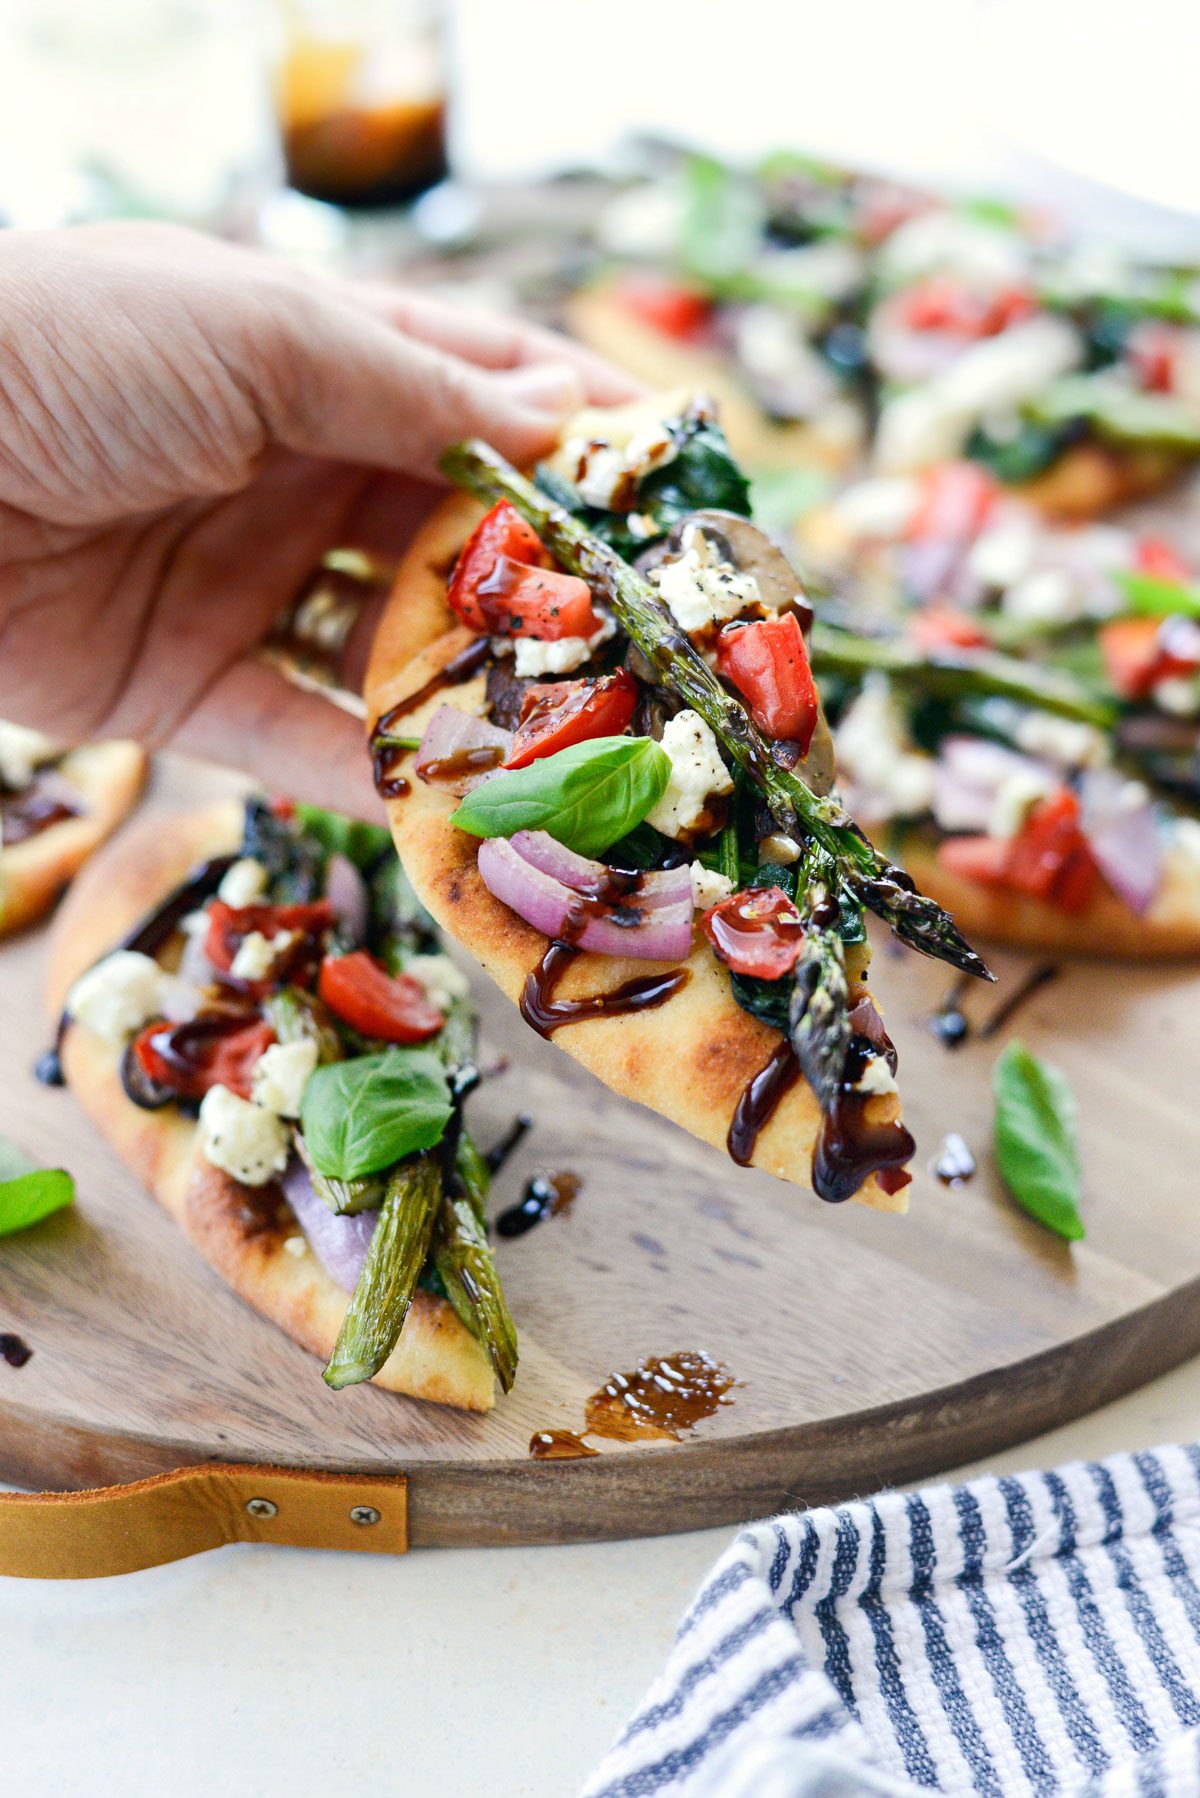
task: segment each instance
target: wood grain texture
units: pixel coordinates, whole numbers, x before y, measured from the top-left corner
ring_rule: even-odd
[[[575,1207],[497,1251],[523,1343],[517,1390],[487,1417],[457,1414],[374,1390],[328,1392],[312,1359],[237,1299],[111,1153],[65,1093],[36,1086],[29,1070],[48,1033],[41,1005],[45,939],[28,937],[0,950],[0,1128],[37,1157],[70,1165],[81,1187],[77,1209],[0,1244],[0,1329],[19,1332],[34,1354],[20,1370],[0,1362],[0,1475],[27,1484],[79,1488],[210,1459],[408,1475],[413,1544],[494,1543],[615,1537],[737,1522],[791,1504],[829,1501],[967,1461],[1082,1413],[1200,1349],[1200,1231],[1192,1171],[1200,1135],[1192,1093],[1200,978],[1192,969],[1071,965],[1020,1014],[1020,1035],[1067,1071],[1079,1096],[1088,1240],[1070,1248],[1015,1211],[987,1168],[990,1066],[1002,1042],[973,1041],[951,1056],[921,1025],[946,988],[943,969],[880,949],[873,972],[899,1047],[919,1154],[909,1217],[828,1205],[727,1159],[607,1089],[524,1028],[502,997],[478,981],[487,1060],[504,1054],[512,1064],[471,1102],[485,1143],[522,1107],[536,1114],[536,1128],[498,1184],[496,1207],[512,1202],[532,1168],[573,1168],[584,1183]],[[534,1430],[581,1426],[584,1398],[612,1371],[682,1348],[706,1348],[740,1380],[731,1404],[679,1446],[607,1446],[595,1460],[532,1463],[526,1449]],[[947,1129],[959,1130],[980,1156],[981,1174],[962,1190],[946,1190],[924,1171]],[[227,777],[170,763],[150,802],[165,809],[233,790]],[[1004,957],[1002,995],[1028,964]],[[979,1016],[995,1001],[982,990],[969,1001]]]

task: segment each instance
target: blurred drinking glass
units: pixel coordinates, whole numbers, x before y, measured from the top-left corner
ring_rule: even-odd
[[[279,0],[282,31],[276,74],[276,107],[289,184],[304,195],[346,207],[381,207],[411,200],[446,176],[446,68],[441,0]]]

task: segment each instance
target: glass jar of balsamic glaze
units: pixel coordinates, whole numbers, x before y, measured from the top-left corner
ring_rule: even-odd
[[[306,196],[350,208],[386,207],[414,199],[446,176],[446,71],[443,10],[439,0],[278,0],[281,29],[275,79],[275,104],[289,185]]]

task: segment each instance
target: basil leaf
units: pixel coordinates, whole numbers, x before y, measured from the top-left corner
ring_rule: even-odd
[[[646,871],[660,870],[669,865],[667,857],[673,851],[677,859],[679,845],[643,821],[609,847],[608,856],[610,865],[623,869]]]
[[[567,847],[590,858],[601,854],[647,816],[665,791],[671,773],[671,761],[659,744],[648,738],[605,737],[574,745],[535,761],[525,768],[501,773],[482,783],[467,795],[450,820],[461,829],[479,837],[509,837],[521,830],[544,830]]]
[[[74,1202],[75,1184],[71,1175],[61,1169],[40,1169],[6,1139],[0,1137],[0,1237],[27,1228]]]
[[[386,827],[357,820],[311,805],[297,803],[295,810],[296,823],[305,836],[318,842],[326,855],[340,853],[362,871],[369,870],[392,850],[391,834]]]
[[[1138,615],[1159,618],[1177,616],[1200,617],[1200,590],[1180,582],[1130,571],[1117,571],[1114,578],[1128,600],[1128,610]]]
[[[431,1148],[441,1139],[452,1112],[450,1091],[440,1057],[427,1050],[392,1049],[318,1068],[308,1080],[302,1101],[301,1126],[309,1154],[320,1175],[351,1181],[386,1168],[410,1153]]]
[[[1051,1231],[1071,1241],[1083,1238],[1086,1230],[1079,1213],[1080,1169],[1075,1138],[1075,1103],[1069,1084],[1058,1070],[1038,1060],[1018,1041],[1010,1042],[996,1064],[992,1075],[995,1101],[994,1140],[996,1159],[1005,1184],[1021,1208]]]

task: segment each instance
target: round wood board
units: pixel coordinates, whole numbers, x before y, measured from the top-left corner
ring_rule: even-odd
[[[92,1130],[67,1093],[38,1086],[30,1069],[49,1036],[41,998],[45,935],[30,934],[0,951],[0,1130],[41,1161],[67,1164],[79,1181],[77,1208],[0,1244],[0,1330],[17,1331],[35,1352],[20,1370],[0,1362],[0,1476],[36,1487],[92,1486],[210,1459],[407,1474],[414,1543],[481,1544],[616,1537],[728,1523],[931,1474],[1041,1431],[1138,1384],[1200,1349],[1200,1234],[1193,1164],[1199,1137],[1192,1078],[1200,970],[1071,964],[1023,1008],[1014,1030],[1067,1072],[1078,1094],[1088,1240],[1069,1247],[1015,1209],[989,1168],[990,1068],[1007,1034],[947,1052],[923,1025],[949,985],[943,967],[880,947],[872,977],[900,1051],[907,1112],[919,1149],[908,1217],[824,1205],[806,1192],[741,1169],[656,1116],[620,1100],[529,1030],[480,975],[486,1051],[511,1063],[472,1100],[474,1126],[486,1144],[523,1108],[537,1125],[496,1185],[495,1205],[510,1204],[533,1168],[572,1169],[583,1181],[575,1206],[497,1250],[523,1347],[517,1390],[483,1418],[364,1389],[330,1393],[316,1363],[230,1293]],[[607,1446],[595,1460],[531,1461],[526,1451],[535,1430],[581,1427],[584,1399],[613,1371],[680,1349],[706,1349],[739,1380],[732,1403],[678,1445]],[[147,803],[164,810],[235,788],[232,777],[166,758]],[[976,1179],[951,1191],[927,1171],[946,1130],[960,1131],[980,1159]],[[997,953],[1003,997],[1029,964]],[[979,988],[967,1000],[976,1020],[994,1009],[997,994]]]

